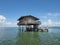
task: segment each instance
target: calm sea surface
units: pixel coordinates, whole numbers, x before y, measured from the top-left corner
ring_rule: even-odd
[[[60,27],[51,27],[49,28],[49,32],[43,31],[45,32],[21,32],[19,28],[17,27],[5,27],[3,28],[4,27],[0,28],[0,45],[60,45]]]

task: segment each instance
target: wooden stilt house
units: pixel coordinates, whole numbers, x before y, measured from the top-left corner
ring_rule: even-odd
[[[17,20],[20,21],[16,24],[19,26],[25,26],[27,32],[28,31],[38,31],[38,26],[42,23],[38,20],[40,19],[31,15],[26,15],[28,16],[22,16]]]

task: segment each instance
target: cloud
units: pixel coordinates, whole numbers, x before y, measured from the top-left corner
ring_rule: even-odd
[[[53,17],[60,16],[60,13],[49,13],[46,15],[51,16],[55,16]]]
[[[55,22],[50,19],[48,19],[47,22],[43,22],[42,25],[47,26],[49,26],[60,27],[60,22]]]
[[[50,19],[49,18],[47,23],[50,24],[48,25],[52,24],[52,20]]]
[[[43,15],[40,17],[46,19],[49,18],[55,18],[59,17],[60,19],[60,13],[43,13],[39,15]]]
[[[4,16],[0,15],[0,23],[2,23],[6,21],[6,18]]]
[[[7,18],[5,16],[1,15],[0,16],[0,27],[16,27],[17,26],[17,22],[15,22],[7,21]]]
[[[17,22],[15,22],[7,21],[7,18],[5,16],[1,15],[0,16],[0,27],[17,27]],[[41,22],[43,23],[40,25],[49,26],[60,26],[60,22],[56,22],[51,19],[49,19],[45,22]],[[52,15],[51,13],[50,15]],[[46,16],[45,18],[47,18]],[[56,15],[57,15],[57,14],[56,13]]]
[[[52,13],[38,13],[38,15],[43,15],[41,16],[40,17],[42,21],[42,24],[40,25],[47,26],[60,26],[60,22],[58,22],[60,18],[60,13],[56,12]],[[53,19],[53,20],[52,21],[52,19]],[[56,21],[57,21],[57,22],[56,23]]]

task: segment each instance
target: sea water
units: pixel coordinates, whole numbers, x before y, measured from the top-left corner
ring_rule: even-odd
[[[22,32],[20,31],[22,30],[17,27],[1,27],[0,30],[0,45],[60,45],[60,27],[49,27],[48,30],[50,31],[46,32],[48,31],[40,32]]]

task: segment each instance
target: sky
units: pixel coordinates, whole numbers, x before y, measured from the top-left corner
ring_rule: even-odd
[[[0,27],[12,27],[17,26],[16,23],[17,25],[17,20],[20,16],[31,15],[32,15],[39,18],[42,24],[40,25],[54,26],[60,26],[60,19],[59,21],[60,17],[60,0],[0,0]]]

